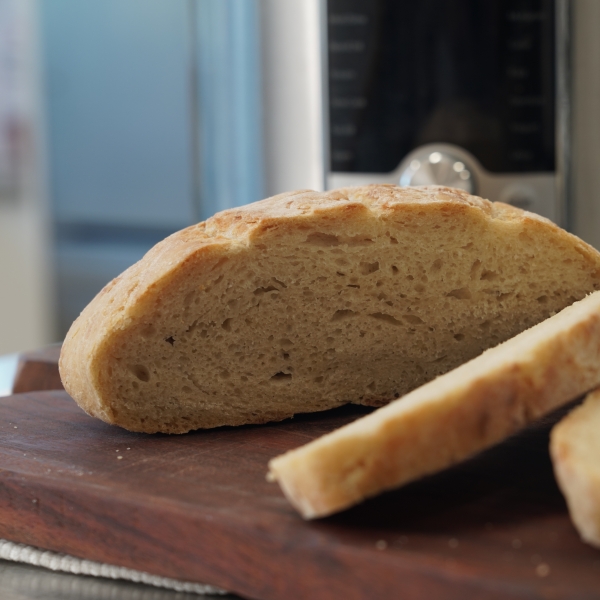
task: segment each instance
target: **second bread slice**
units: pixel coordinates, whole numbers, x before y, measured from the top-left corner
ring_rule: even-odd
[[[504,439],[540,417],[600,384],[600,292],[596,292],[554,316],[414,391],[393,403],[332,433],[270,461],[270,478],[278,481],[287,497],[305,518],[325,516],[344,509],[388,489],[394,488],[454,464]]]
[[[567,501],[571,518],[583,540],[600,548],[600,388],[588,395],[584,403],[575,409],[552,429],[550,448],[554,470],[559,485]]]

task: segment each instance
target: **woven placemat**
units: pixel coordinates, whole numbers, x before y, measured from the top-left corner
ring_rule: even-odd
[[[202,595],[213,594],[224,594],[228,592],[210,585],[181,581],[127,568],[92,561],[78,558],[68,555],[45,550],[6,540],[0,538],[0,559],[12,561],[46,568],[55,571],[59,571],[74,574],[130,581],[181,592],[194,593]]]

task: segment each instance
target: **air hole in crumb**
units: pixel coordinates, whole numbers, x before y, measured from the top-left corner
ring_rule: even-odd
[[[356,236],[352,236],[345,239],[344,238],[344,242],[350,246],[361,246],[368,245],[374,243],[374,240],[370,238],[358,235]]]
[[[182,390],[183,392],[188,394],[192,393],[192,389],[188,386],[184,385],[182,388]]]
[[[459,299],[470,299],[471,297],[471,293],[469,289],[464,287],[462,288],[456,289],[446,294],[446,296],[451,297],[453,297]]]
[[[231,330],[231,326],[232,318],[228,318],[222,323],[221,327],[226,331],[230,332]]]
[[[288,348],[294,345],[294,344],[290,339],[286,338],[283,338],[279,340],[279,342],[280,346],[284,348]]]
[[[337,310],[334,314],[331,319],[331,321],[336,321],[340,320],[354,317],[359,315],[360,314],[356,312],[351,310]]]
[[[464,334],[458,333],[453,336],[455,340],[460,341],[462,341],[464,338],[465,337]]]
[[[282,382],[289,381],[293,378],[291,373],[278,372],[270,378],[271,381],[276,382]]]
[[[393,265],[392,265],[391,269],[394,275],[398,274],[399,271],[397,267]]]
[[[546,295],[542,295],[536,299],[538,303],[542,304],[546,304],[548,300],[548,298]]]
[[[393,244],[398,244],[398,240],[396,238],[392,237],[390,237],[390,243]]]
[[[366,386],[371,392],[374,392],[376,388],[376,385],[374,381],[372,382]]]
[[[434,271],[439,271],[441,268],[443,263],[442,259],[438,258],[432,263],[432,267],[431,270]]]
[[[414,324],[423,324],[423,320],[417,316],[408,314],[407,315],[403,315],[403,319],[409,323]]]
[[[191,290],[193,291],[188,292],[184,299],[184,306],[187,307],[194,301],[195,294],[196,294],[195,290]]]
[[[337,236],[320,232],[316,232],[308,235],[305,241],[305,243],[317,246],[323,246],[327,247],[339,245],[339,240]]]
[[[345,273],[338,271],[335,273],[339,276],[345,276]]]
[[[314,379],[315,382],[320,384],[321,383],[322,383],[324,378],[322,377],[324,376],[319,376]]]
[[[213,271],[224,264],[229,260],[227,257],[224,257],[220,259],[216,262],[216,264],[209,270]]]
[[[402,323],[391,315],[384,313],[373,313],[369,315],[371,317],[389,324],[396,326],[402,325]]]
[[[477,275],[478,270],[481,265],[481,261],[479,260],[475,260],[471,268],[470,275],[471,279],[475,279]]]
[[[169,338],[165,338],[165,341],[172,345],[173,346],[175,342],[175,339],[171,336],[167,337]]]
[[[267,286],[265,287],[260,287],[255,289],[253,293],[255,294],[253,295],[258,295],[273,291],[277,291],[277,292],[281,291],[277,287],[273,286]]]
[[[359,266],[359,270],[362,275],[367,275],[375,272],[379,270],[379,261],[372,262],[374,263],[361,262]]]
[[[148,382],[150,378],[150,374],[148,368],[143,365],[138,364],[130,367],[130,370],[134,376],[141,381]]]
[[[219,374],[219,376],[223,379],[227,379],[230,377],[230,373],[226,370],[222,370]]]
[[[498,277],[498,273],[494,271],[484,269],[481,274],[480,279],[481,280],[491,281],[496,279]]]

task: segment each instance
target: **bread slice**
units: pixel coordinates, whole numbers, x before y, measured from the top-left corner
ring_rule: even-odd
[[[286,496],[305,518],[325,516],[341,510],[388,489],[394,488],[454,464],[504,439],[545,414],[572,400],[600,384],[600,292],[596,292],[556,315],[381,409],[346,426],[270,461],[270,478],[279,482]]]
[[[550,448],[556,478],[567,502],[571,518],[584,541],[600,548],[600,389],[597,389],[587,396],[583,404],[576,408],[552,429]]]
[[[218,214],[207,221],[178,232],[153,248],[143,259],[106,287],[83,312],[66,335],[59,366],[65,388],[88,413],[133,431],[181,433],[192,429],[280,420],[299,412],[324,410],[350,402],[378,406],[400,396],[551,315],[600,286],[600,253],[541,217],[447,188],[406,188],[378,185],[320,193],[307,191],[289,193]]]

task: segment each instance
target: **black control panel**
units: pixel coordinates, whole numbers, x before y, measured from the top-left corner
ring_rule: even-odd
[[[471,152],[487,170],[496,173],[553,172],[555,167],[555,7],[552,0],[327,0],[328,68],[331,172],[386,173],[393,171],[411,150],[427,143],[451,143]]]

